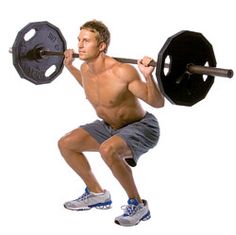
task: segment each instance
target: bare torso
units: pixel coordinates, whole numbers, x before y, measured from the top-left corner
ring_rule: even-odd
[[[124,65],[114,60],[115,59],[107,58],[104,71],[98,74],[94,74],[94,73],[90,71],[88,65],[84,64],[81,70],[83,87],[87,98],[93,106],[98,116],[111,126],[112,128],[117,129],[128,124],[142,119],[145,114],[145,112],[141,106],[137,98],[129,91],[128,86],[130,78],[122,76],[122,70],[124,69]]]

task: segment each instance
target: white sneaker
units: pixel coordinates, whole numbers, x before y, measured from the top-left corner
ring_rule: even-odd
[[[95,207],[95,208],[100,209],[107,209],[111,208],[111,204],[112,204],[110,193],[106,190],[105,189],[103,193],[98,193],[100,194],[90,192],[86,186],[85,193],[77,199],[70,201],[66,202],[64,205],[65,208],[70,210],[74,210],[78,211],[83,210],[88,210]]]
[[[124,210],[124,214],[115,218],[115,223],[119,225],[126,226],[132,226],[137,225],[140,221],[144,221],[150,219],[151,217],[150,212],[148,206],[148,204],[146,200],[143,200],[143,203],[139,203],[137,199],[129,199],[128,201],[128,205],[121,208]]]

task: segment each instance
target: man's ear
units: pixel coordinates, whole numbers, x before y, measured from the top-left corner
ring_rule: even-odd
[[[106,44],[105,42],[101,42],[99,46],[99,50],[102,51],[104,51],[105,50],[107,45]]]

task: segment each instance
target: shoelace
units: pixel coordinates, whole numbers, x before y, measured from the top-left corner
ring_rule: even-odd
[[[132,216],[139,208],[139,207],[135,205],[130,204],[128,205],[124,205],[120,208],[123,210],[124,210],[124,214],[122,215],[127,216]]]
[[[87,200],[89,195],[91,195],[87,192],[85,192],[85,193],[81,195],[78,199],[75,200],[77,201],[86,201]]]

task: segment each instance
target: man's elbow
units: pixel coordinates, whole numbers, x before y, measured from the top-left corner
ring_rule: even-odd
[[[153,102],[152,106],[156,108],[160,108],[164,107],[165,103],[165,100],[163,96],[161,99],[158,99],[154,102]]]

